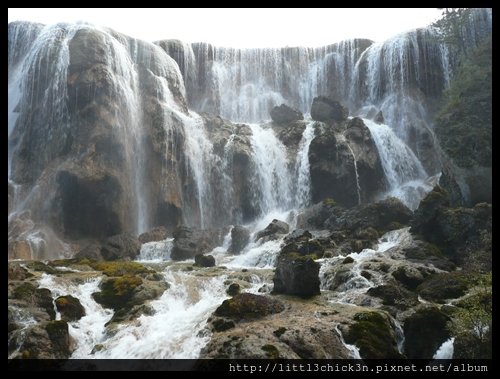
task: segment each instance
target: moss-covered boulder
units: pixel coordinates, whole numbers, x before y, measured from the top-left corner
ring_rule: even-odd
[[[55,304],[57,308],[61,315],[62,320],[69,321],[74,321],[78,320],[86,315],[84,307],[81,304],[78,298],[74,297],[70,295],[65,296],[61,296],[55,299]]]
[[[430,277],[417,287],[417,291],[420,296],[426,300],[441,303],[447,302],[446,300],[460,297],[464,295],[468,287],[469,278],[466,273],[459,271],[448,273],[441,273],[430,276]]]
[[[70,348],[70,338],[68,329],[68,325],[66,321],[58,320],[60,321],[53,321],[49,322],[45,325],[45,329],[47,333],[52,344],[52,351],[55,357],[65,358],[69,357],[71,353]]]
[[[236,294],[233,298],[224,301],[215,311],[216,316],[224,317],[237,320],[249,320],[263,317],[268,315],[282,312],[284,309],[284,305],[279,301],[266,296],[250,294],[250,293]]]
[[[55,320],[55,313],[52,296],[50,290],[45,288],[36,288],[31,282],[25,282],[13,289],[11,297],[14,299],[23,301],[29,305],[38,307],[43,309],[49,316],[51,320]]]
[[[215,265],[215,259],[212,255],[208,255],[198,254],[194,257],[195,262],[195,266],[204,267],[214,267]]]
[[[350,344],[354,344],[359,348],[361,357],[365,359],[396,359],[403,358],[397,347],[396,335],[391,325],[389,317],[385,314],[373,311],[374,312],[365,312],[357,313],[354,317],[354,322],[344,335],[345,341]]]
[[[424,276],[421,271],[414,267],[407,265],[402,265],[392,272],[392,276],[400,283],[408,289],[413,290],[424,281]]]
[[[134,275],[154,273],[154,271],[146,267],[141,264],[136,262],[126,261],[101,261],[97,262],[90,262],[89,265],[94,269],[100,271],[105,275],[111,277],[121,276],[126,275]]]
[[[404,321],[405,353],[409,359],[431,359],[436,351],[442,343],[448,339],[450,335],[446,327],[449,317],[434,306],[422,306],[413,314]]]
[[[131,300],[135,290],[143,283],[142,279],[136,276],[127,274],[121,277],[116,277],[104,279],[100,285],[101,291],[91,294],[96,302],[106,307],[115,309],[116,310],[130,305],[129,302]]]
[[[419,303],[418,302],[417,296],[413,293],[400,286],[392,284],[386,284],[370,288],[366,293],[372,296],[382,299],[382,305],[395,306],[400,309],[406,309]]]
[[[8,265],[8,280],[23,280],[33,276],[34,275],[30,273],[17,262],[9,262]]]

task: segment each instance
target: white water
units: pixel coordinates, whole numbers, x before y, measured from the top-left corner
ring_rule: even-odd
[[[264,128],[260,125],[250,124],[252,132],[251,142],[253,151],[252,157],[255,167],[253,174],[254,187],[257,192],[257,196],[255,199],[255,206],[261,209],[261,215],[265,215],[273,211],[279,210],[283,211],[290,208],[292,201],[292,185],[290,172],[288,166],[286,148],[276,136],[271,128]]]
[[[353,151],[349,143],[346,143],[347,146],[350,151],[353,158],[354,164],[355,173],[357,190],[358,201],[358,205],[361,204],[361,189],[360,185],[358,169],[357,164],[357,160]]]
[[[360,353],[359,348],[356,346],[352,344],[347,344],[344,339],[343,335],[337,325],[336,324],[335,329],[339,336],[343,345],[347,348],[350,354],[349,353],[349,358],[352,359],[362,359]]]
[[[454,342],[455,338],[453,337],[443,342],[443,343],[438,349],[435,354],[434,353],[433,359],[451,359],[453,358],[454,348]]]
[[[411,209],[416,209],[420,201],[431,188],[425,182],[428,176],[420,161],[413,152],[392,130],[388,125],[383,124],[379,124],[367,119],[363,119],[364,123],[369,129],[371,133],[379,154],[384,172],[389,185],[389,190],[384,196],[394,196],[398,198]]]
[[[311,142],[315,136],[314,122],[309,122],[304,130],[302,138],[299,144],[295,165],[296,188],[295,197],[295,204],[298,209],[303,208],[309,205],[310,201],[310,192],[311,182],[309,158],[309,149]]]
[[[150,242],[142,244],[139,256],[137,261],[159,262],[163,261],[170,260],[170,256],[173,245],[174,238],[168,238],[165,240],[153,242]]]

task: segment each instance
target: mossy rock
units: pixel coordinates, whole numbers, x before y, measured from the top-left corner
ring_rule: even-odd
[[[45,288],[37,288],[32,284],[28,282],[25,282],[13,289],[12,296],[14,299],[21,300],[44,309],[49,316],[51,320],[55,320],[55,311],[53,305],[51,291]]]
[[[58,310],[61,314],[61,318],[66,321],[74,321],[78,320],[84,316],[85,316],[85,309],[81,304],[78,298],[76,298],[70,295],[62,296],[55,299],[55,303]]]
[[[444,303],[449,299],[457,298],[462,296],[467,292],[469,279],[465,273],[456,271],[457,272],[435,274],[426,279],[424,282],[417,287],[417,291],[421,297],[429,301],[432,301],[440,303]]]
[[[360,350],[360,355],[365,359],[398,359],[403,357],[399,352],[397,348],[397,344],[394,332],[387,316],[380,313],[372,311],[368,312],[357,313],[354,317],[355,323],[351,325],[344,337],[346,342],[350,344],[355,344]]]
[[[59,320],[57,321],[51,321],[46,324],[45,329],[51,342],[52,346],[52,353],[57,357],[62,357],[69,358],[70,352],[70,340],[68,328],[68,325],[66,321]]]
[[[64,273],[64,271],[60,271],[40,261],[33,261],[26,264],[26,266],[30,269],[34,271],[44,272],[48,274],[57,274]]]
[[[413,290],[424,281],[424,277],[422,273],[416,268],[409,266],[402,265],[397,268],[393,273],[392,271],[392,276],[399,282],[405,286],[408,290]]]
[[[94,300],[105,307],[112,308],[116,310],[125,307],[130,306],[129,301],[132,297],[135,289],[143,283],[142,279],[133,275],[124,275],[120,277],[109,278],[103,281],[100,286],[101,291],[92,294]]]
[[[323,205],[327,206],[328,207],[333,207],[337,206],[337,204],[335,200],[331,198],[325,198],[323,201]]]
[[[250,294],[251,293],[243,293],[237,295],[230,299],[226,300],[216,309],[215,314],[217,316],[225,317],[237,320],[248,320],[260,318],[270,314],[279,313],[284,310],[284,305],[279,301],[266,296]]]
[[[282,327],[278,328],[279,329],[273,331],[273,334],[278,338],[286,332],[288,330],[284,327]]]
[[[342,262],[342,264],[349,264],[354,263],[354,259],[350,256],[347,256]]]
[[[241,288],[239,284],[237,283],[231,283],[227,289],[226,292],[229,296],[234,296],[240,293]]]
[[[111,277],[115,277],[125,275],[130,275],[147,274],[155,272],[146,267],[141,264],[136,262],[126,261],[100,261],[98,262],[90,262],[90,266],[96,270],[101,271],[105,275]]]
[[[266,354],[267,358],[271,359],[275,359],[279,358],[279,351],[275,346],[270,344],[267,344],[261,347],[261,348]]]
[[[382,299],[382,305],[395,306],[400,309],[406,309],[414,305],[418,304],[418,300],[416,295],[402,287],[390,284],[386,284],[375,287],[370,288],[367,292],[370,296],[374,296]]]

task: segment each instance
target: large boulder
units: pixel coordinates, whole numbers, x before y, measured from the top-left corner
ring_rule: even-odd
[[[236,295],[230,299],[224,301],[216,310],[214,314],[217,316],[238,320],[249,320],[263,317],[270,314],[281,313],[284,309],[284,305],[279,301],[266,296],[246,293]]]
[[[61,314],[61,318],[66,321],[74,321],[78,320],[84,316],[85,316],[85,309],[81,304],[78,298],[76,298],[70,295],[62,296],[55,299],[55,304],[58,310]]]
[[[271,109],[270,114],[273,121],[278,124],[284,124],[289,123],[294,121],[303,120],[303,116],[301,112],[284,104],[279,105],[281,106],[276,106]]]
[[[279,235],[283,235],[289,233],[289,225],[283,221],[274,219],[272,221],[265,229],[258,232],[255,239],[257,241],[262,238],[264,238],[267,240],[277,239]]]
[[[165,240],[168,236],[168,231],[165,227],[161,226],[157,227],[156,227],[149,231],[141,234],[138,238],[139,242],[144,243],[160,241]]]
[[[207,230],[200,230],[184,226],[180,226],[174,233],[174,243],[171,254],[171,258],[174,260],[182,260],[194,258],[197,254],[203,254],[209,252],[222,242],[223,236],[221,231]]]
[[[198,254],[194,257],[195,264],[196,266],[203,267],[211,267],[215,266],[215,259],[212,255],[208,255]]]
[[[314,97],[311,109],[311,116],[313,120],[325,122],[338,122],[346,120],[348,116],[349,112],[347,108],[343,106],[340,102],[336,101],[324,96]]]
[[[443,303],[450,299],[454,299],[463,296],[466,292],[468,288],[468,284],[469,280],[467,275],[460,271],[448,273],[441,273],[431,276],[418,286],[417,290],[420,296],[426,300],[441,303]]]
[[[101,249],[101,253],[102,257],[106,260],[129,259],[134,259],[138,256],[140,252],[141,244],[137,238],[131,234],[127,233],[122,234],[113,236],[108,238],[102,246]]]
[[[295,252],[290,253],[281,253],[278,259],[274,279],[273,277],[274,288],[273,292],[294,295],[306,298],[320,294],[320,288],[319,273],[320,265],[312,259],[310,255],[302,256]]]
[[[404,321],[405,351],[406,356],[410,359],[431,359],[436,351],[442,343],[448,339],[450,335],[446,327],[449,318],[436,307],[430,306],[428,307],[421,307]]]
[[[229,247],[228,252],[232,254],[238,254],[245,248],[248,243],[250,239],[250,233],[248,229],[242,226],[237,225],[232,228],[231,233],[231,243]]]

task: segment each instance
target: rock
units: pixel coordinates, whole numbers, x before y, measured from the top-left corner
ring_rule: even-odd
[[[449,318],[436,307],[432,306],[428,307],[421,307],[414,313],[404,321],[405,351],[406,356],[410,359],[431,359],[440,345],[450,337],[449,333],[446,327]]]
[[[349,113],[348,109],[341,105],[340,102],[330,99],[324,96],[314,97],[311,109],[311,116],[313,120],[325,122],[329,122],[333,121],[338,122],[343,121],[347,119]]]
[[[233,298],[224,301],[216,310],[214,314],[217,316],[238,320],[249,320],[263,317],[267,315],[282,312],[284,309],[284,305],[279,301],[266,296],[250,294],[250,293],[236,294]]]
[[[91,243],[80,250],[75,256],[75,258],[80,259],[82,259],[103,260],[103,258],[101,254],[101,245],[97,243]]]
[[[403,288],[390,284],[386,284],[370,288],[367,292],[368,295],[377,297],[382,299],[382,305],[395,306],[400,309],[404,310],[410,307],[418,304],[418,300],[416,295],[409,291]]]
[[[96,302],[108,308],[112,308],[115,310],[129,306],[129,302],[132,298],[137,287],[139,287],[143,282],[141,278],[131,275],[123,275],[125,276],[105,279],[104,278],[99,287],[102,291],[91,294]]]
[[[226,293],[230,296],[234,296],[240,293],[241,289],[239,284],[237,283],[231,283],[226,291]]]
[[[8,246],[8,260],[15,259],[28,260],[32,259],[32,253],[31,248],[28,242],[24,241],[9,241]]]
[[[140,254],[141,244],[137,238],[132,235],[128,233],[124,233],[113,237],[109,237],[101,248],[101,253],[102,257],[106,260],[128,259],[134,259]]]
[[[395,271],[392,272],[392,276],[399,282],[405,286],[408,290],[413,290],[420,284],[424,281],[424,277],[420,271],[412,266],[403,265],[398,267]]]
[[[65,358],[69,358],[71,353],[70,346],[70,338],[68,329],[68,325],[66,321],[58,320],[60,321],[50,321],[45,325],[45,329],[51,342],[52,346],[52,354],[56,357]]]
[[[21,281],[33,276],[31,273],[30,273],[17,262],[8,262],[8,280],[19,280]]]
[[[409,246],[405,246],[402,251],[405,255],[407,260],[426,264],[431,264],[435,267],[442,270],[448,271],[452,271],[455,269],[455,265],[451,261],[445,257],[443,255],[438,247],[432,244],[414,238],[412,242]]]
[[[382,111],[380,110],[375,117],[374,121],[378,124],[384,124],[385,121],[384,118]]]
[[[197,266],[204,267],[211,267],[215,266],[215,258],[211,255],[207,255],[197,254],[194,258],[196,267]]]
[[[454,299],[463,296],[467,290],[468,286],[468,281],[467,274],[460,271],[445,273],[441,273],[433,275],[428,278],[421,284],[417,287],[417,291],[421,297],[429,301],[443,303],[450,299]]]
[[[44,310],[49,316],[51,320],[55,320],[55,313],[51,291],[45,288],[37,288],[29,282],[23,282],[13,289],[12,293],[9,297],[15,299],[24,301],[27,304],[33,306],[38,307]]]
[[[397,348],[396,336],[388,316],[379,312],[374,311],[357,313],[353,318],[356,322],[350,326],[344,334],[345,341],[350,344],[354,344],[359,348],[362,359],[399,359],[404,357],[399,352]]]
[[[354,259],[351,257],[349,256],[345,258],[342,262],[342,264],[349,264],[354,262]]]
[[[174,245],[172,249],[171,256],[172,260],[182,260],[194,258],[198,254],[203,254],[212,250],[222,242],[223,237],[221,231],[199,230],[184,226],[180,226],[174,233]]]
[[[86,315],[85,310],[78,299],[70,295],[65,296],[61,296],[55,299],[55,304],[58,310],[61,314],[61,318],[65,321],[74,321],[78,320]]]
[[[268,240],[276,239],[278,237],[277,235],[287,234],[289,231],[289,225],[281,220],[273,219],[271,223],[263,230],[258,232],[256,235],[256,241],[264,237]]]
[[[231,244],[229,248],[228,252],[232,254],[239,254],[245,247],[248,243],[250,238],[250,233],[248,229],[242,226],[234,226],[231,231]]]
[[[279,105],[281,106],[276,106],[271,109],[270,114],[271,117],[274,122],[280,124],[284,124],[289,123],[294,121],[303,120],[303,116],[301,112],[284,104]]]
[[[301,256],[297,253],[279,254],[275,274],[273,279],[274,287],[273,293],[281,293],[299,296],[305,298],[311,297],[319,294],[320,290],[319,271],[320,265],[309,256]]]
[[[103,274],[109,277],[114,277],[126,275],[137,275],[145,277],[150,274],[154,274],[155,272],[148,268],[137,262],[123,261],[106,261],[104,262],[89,262],[88,264],[95,270],[102,271]]]
[[[168,236],[168,232],[166,228],[162,226],[158,226],[160,227],[156,227],[149,231],[141,234],[142,235],[139,235],[138,239],[142,244],[150,242],[153,242],[165,240]]]
[[[296,242],[306,242],[310,239],[312,238],[312,234],[308,231],[303,229],[295,229],[295,230],[285,237],[284,241],[285,243]]]

